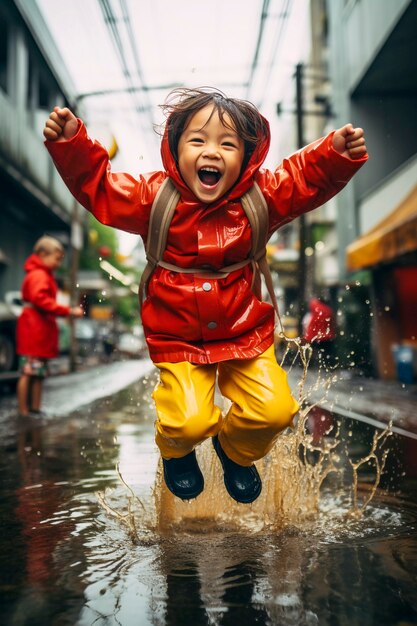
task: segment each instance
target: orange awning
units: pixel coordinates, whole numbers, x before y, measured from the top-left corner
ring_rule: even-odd
[[[374,266],[382,262],[392,260],[399,256],[417,249],[417,187],[416,185],[403,201],[387,216],[373,228],[350,244],[346,250],[346,263],[348,271],[353,271]]]

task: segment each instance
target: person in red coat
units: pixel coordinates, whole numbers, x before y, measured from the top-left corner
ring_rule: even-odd
[[[348,124],[285,159],[274,171],[261,168],[270,144],[269,124],[252,103],[224,96],[218,89],[176,89],[163,106],[167,116],[161,147],[163,170],[134,177],[126,173],[112,173],[106,150],[97,142],[89,138],[84,125],[68,108],[54,107],[44,127],[45,143],[64,181],[77,200],[103,223],[141,236],[146,243],[153,201],[166,178],[170,177],[180,195],[170,226],[163,260],[152,274],[141,313],[145,336],[151,357],[160,372],[160,381],[153,394],[157,412],[156,441],[162,456],[165,482],[173,493],[183,499],[197,497],[204,487],[204,480],[196,458],[195,447],[210,436],[224,471],[226,491],[238,502],[250,503],[261,493],[261,480],[254,464],[272,448],[280,432],[290,425],[299,407],[290,390],[286,374],[276,361],[274,350],[274,308],[253,292],[254,264],[249,261],[251,249],[251,229],[240,199],[256,182],[268,205],[269,225],[268,236],[285,223],[325,202],[342,189],[367,158],[363,130]],[[232,402],[226,417],[214,401],[216,380],[223,395]],[[218,270],[236,264],[236,268],[222,276]]]
[[[323,297],[321,298],[311,298],[309,305],[309,311],[305,316],[303,320],[303,339],[310,344],[316,349],[317,364],[323,364],[326,368],[333,365],[334,357],[334,342],[336,338],[336,324],[333,310]]]
[[[79,307],[72,308],[56,303],[57,286],[52,272],[59,267],[64,256],[64,250],[62,244],[54,238],[49,236],[43,236],[35,243],[33,252],[25,262],[24,267],[26,274],[21,287],[23,303],[23,310],[17,321],[17,352],[20,357],[20,376],[17,386],[18,409],[21,416],[40,413],[43,380],[47,374],[47,368],[48,360],[58,355],[58,330],[56,317],[73,315],[79,318],[83,313]]]

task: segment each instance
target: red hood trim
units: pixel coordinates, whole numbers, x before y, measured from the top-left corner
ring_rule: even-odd
[[[37,269],[42,269],[46,271],[51,274],[51,273],[50,269],[46,266],[45,266],[40,257],[36,254],[31,254],[26,260],[24,264],[24,270],[27,272]]]
[[[259,137],[259,142],[246,167],[242,175],[228,193],[209,208],[217,208],[223,204],[232,200],[240,198],[253,184],[255,177],[266,157],[270,146],[270,128],[267,120],[263,118],[268,132],[267,137]],[[168,136],[168,117],[161,145],[161,156],[164,167],[168,176],[171,177],[181,194],[183,201],[191,203],[201,204],[184,182],[179,172],[173,155],[170,150]]]

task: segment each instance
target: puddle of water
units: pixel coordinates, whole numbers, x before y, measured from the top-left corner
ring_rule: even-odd
[[[149,393],[156,381],[153,374],[128,389],[61,420],[18,427],[12,419],[0,423],[4,451],[0,458],[0,511],[3,531],[0,541],[0,586],[2,597],[2,622],[8,625],[66,624],[89,625],[228,625],[279,624],[299,626],[320,626],[377,624],[381,626],[417,624],[417,567],[416,442],[394,435],[375,442],[375,455],[384,470],[379,478],[376,459],[360,464],[374,446],[374,428],[314,408],[305,413],[304,432],[286,434],[261,466],[265,486],[261,498],[251,506],[237,505],[226,495],[218,462],[208,441],[198,449],[208,486],[203,496],[188,504],[175,499],[162,484],[157,450],[153,443],[153,409]]]
[[[204,492],[197,499],[185,502],[173,496],[166,487],[162,475],[162,463],[158,463],[154,488],[147,499],[140,499],[119,471],[119,485],[115,492],[111,490],[97,493],[99,502],[106,512],[125,527],[134,543],[149,541],[161,534],[223,534],[232,532],[258,534],[283,532],[288,528],[302,532],[344,537],[382,527],[402,525],[402,517],[397,513],[393,514],[380,508],[384,492],[378,490],[388,453],[383,447],[390,433],[373,431],[371,439],[356,446],[356,459],[349,443],[342,438],[340,424],[332,417],[331,429],[327,424],[325,442],[314,442],[318,432],[301,436],[301,429],[305,429],[307,420],[311,418],[310,410],[306,410],[304,423],[300,422],[296,430],[285,435],[266,458],[257,464],[263,483],[263,490],[259,498],[249,506],[236,503],[227,494],[217,458],[209,441],[203,443],[197,451],[200,466],[205,477],[206,486]],[[351,423],[347,437],[352,437],[357,424]],[[326,411],[325,416],[328,421],[330,414]]]
[[[264,488],[259,498],[250,506],[239,504],[230,499],[225,491],[220,466],[209,440],[197,448],[197,454],[206,484],[204,492],[195,500],[185,502],[172,496],[166,487],[162,475],[162,464],[160,460],[156,477],[153,502],[146,505],[137,497],[122,474],[118,471],[119,479],[129,493],[125,510],[121,512],[110,504],[108,497],[102,491],[98,495],[100,503],[107,513],[120,521],[127,529],[132,540],[141,541],[144,537],[137,533],[137,528],[158,532],[186,532],[247,531],[254,532],[277,531],[289,526],[304,528],[307,522],[323,517],[323,485],[332,477],[332,495],[344,503],[343,514],[337,516],[345,526],[347,518],[361,518],[374,498],[384,470],[389,450],[385,445],[392,433],[389,427],[381,432],[375,431],[366,454],[357,459],[351,458],[348,441],[353,434],[352,430],[347,433],[347,442],[344,439],[340,424],[329,411],[308,404],[308,394],[303,390],[311,354],[311,346],[290,342],[295,344],[303,366],[303,374],[299,386],[299,400],[302,407],[295,428],[287,430],[278,440],[272,451],[257,464]],[[374,476],[366,495],[359,495],[359,473],[364,469],[373,471]],[[329,381],[324,384],[319,373],[316,383],[317,387],[323,386],[325,395],[328,390]],[[222,398],[218,395],[216,403],[221,404]],[[351,470],[347,478],[346,466]],[[225,414],[228,408],[226,404],[223,408]],[[347,479],[349,486],[346,490]]]

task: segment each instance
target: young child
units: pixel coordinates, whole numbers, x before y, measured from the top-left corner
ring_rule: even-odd
[[[251,103],[227,97],[219,91],[210,89],[182,89],[174,92],[163,107],[167,117],[161,148],[164,170],[142,175],[137,179],[125,173],[111,173],[106,149],[88,137],[84,124],[67,108],[55,108],[47,120],[44,132],[47,147],[63,179],[78,201],[105,224],[140,235],[146,241],[152,204],[163,181],[169,176],[181,196],[171,222],[163,262],[151,276],[142,310],[142,321],[150,355],[160,373],[160,381],[153,394],[157,412],[156,441],[162,456],[166,484],[173,493],[183,499],[195,498],[203,490],[204,480],[196,459],[195,447],[209,436],[223,467],[225,486],[232,498],[243,503],[253,502],[261,493],[261,481],[254,463],[271,449],[280,432],[290,425],[299,407],[291,394],[285,373],[277,363],[274,352],[274,311],[272,306],[256,297],[252,290],[253,267],[251,263],[244,264],[251,250],[251,229],[240,199],[256,180],[269,206],[269,236],[281,225],[327,201],[342,189],[367,158],[363,130],[348,124],[286,159],[275,171],[260,169],[270,145],[269,124]],[[231,408],[225,418],[214,402],[216,376],[222,394],[232,402]],[[240,267],[219,278],[218,270],[237,263]]]
[[[48,360],[58,355],[58,329],[55,317],[72,315],[78,317],[82,316],[82,311],[79,307],[73,308],[56,303],[57,287],[52,272],[59,267],[64,255],[63,245],[55,238],[48,236],[43,236],[35,244],[32,255],[26,260],[24,267],[26,274],[22,284],[22,298],[24,303],[23,310],[17,322],[17,352],[20,356],[20,376],[17,386],[18,409],[21,416],[35,415],[40,413],[43,380],[47,374],[47,368]]]

